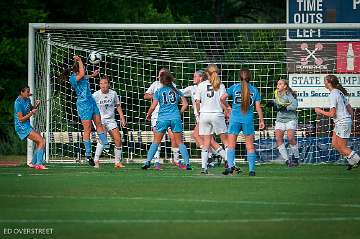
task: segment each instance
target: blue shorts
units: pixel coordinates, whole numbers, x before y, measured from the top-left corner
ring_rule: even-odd
[[[242,131],[244,135],[248,136],[249,135],[254,135],[255,133],[254,127],[254,123],[253,122],[245,123],[230,121],[230,123],[228,129],[228,134],[238,135],[241,131]]]
[[[100,115],[100,113],[96,103],[95,100],[91,99],[90,99],[87,101],[78,102],[76,103],[78,114],[81,120],[92,120],[94,115]]]
[[[26,139],[29,134],[30,134],[32,130],[33,132],[33,128],[29,125],[25,124],[21,124],[21,123],[17,125],[15,125],[15,130],[21,140],[22,140]]]
[[[168,129],[169,128],[175,133],[181,133],[183,130],[183,125],[181,119],[165,120],[161,120],[157,119],[159,120],[156,123],[156,125],[155,130],[159,133],[165,133]]]

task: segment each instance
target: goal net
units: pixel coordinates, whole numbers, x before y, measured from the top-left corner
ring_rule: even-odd
[[[360,24],[348,24],[292,25],[288,24],[238,25],[156,25],[79,24],[30,24],[29,33],[29,84],[34,94],[33,99],[40,99],[43,103],[32,122],[34,128],[42,133],[46,139],[46,162],[76,162],[84,159],[84,148],[82,142],[82,126],[76,110],[76,96],[68,80],[62,81],[59,77],[64,68],[73,65],[73,55],[80,55],[85,63],[86,75],[99,68],[101,75],[107,75],[110,80],[110,86],[118,93],[127,122],[126,128],[120,128],[123,145],[123,158],[127,161],[145,158],[152,139],[152,131],[150,123],[146,121],[146,113],[151,103],[142,98],[146,90],[156,79],[158,71],[164,67],[170,70],[175,77],[177,88],[181,89],[191,85],[194,72],[205,68],[210,63],[215,63],[219,68],[222,82],[228,87],[239,81],[238,73],[241,68],[249,68],[253,77],[252,82],[260,91],[265,119],[266,129],[262,131],[257,130],[259,121],[255,120],[255,144],[259,162],[280,159],[274,137],[274,129],[276,114],[272,109],[264,107],[267,102],[273,99],[277,80],[288,79],[291,87],[298,93],[299,107],[297,111],[298,117],[298,129],[296,133],[302,160],[307,163],[333,162],[341,158],[331,147],[333,123],[330,119],[317,116],[314,111],[314,107],[327,107],[328,91],[324,88],[323,79],[326,74],[338,75],[344,86],[351,93],[350,100],[355,110],[352,132],[349,143],[355,150],[359,150],[359,112],[356,108],[360,106]],[[200,158],[200,152],[191,136],[191,132],[196,123],[190,98],[190,109],[183,114],[184,132],[184,140],[192,159]],[[336,40],[315,40],[291,39],[291,35],[300,29],[316,28],[325,32]],[[171,148],[169,139],[166,135],[161,145],[161,158],[171,159]],[[246,153],[243,138],[240,134],[235,156],[240,160]],[[99,51],[102,56],[102,61],[95,65],[89,63],[88,56],[91,51]],[[99,89],[99,78],[90,79],[90,86],[93,92]],[[28,143],[28,157],[32,157],[32,144]],[[92,136],[94,153],[97,138],[95,132]],[[113,156],[103,156],[102,161],[111,161]]]

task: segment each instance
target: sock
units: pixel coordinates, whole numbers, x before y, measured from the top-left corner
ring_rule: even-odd
[[[85,156],[87,157],[91,156],[91,141],[89,140],[85,140],[83,141],[85,148]]]
[[[178,161],[179,157],[179,148],[171,148],[171,150],[173,154],[173,159],[176,163]]]
[[[99,161],[100,156],[101,156],[103,149],[103,145],[99,142],[97,142],[95,154],[94,159],[94,161]]]
[[[150,162],[153,158],[155,154],[158,149],[158,144],[152,143],[150,146],[149,150],[148,151],[147,158],[146,162]]]
[[[255,168],[256,154],[255,152],[252,152],[247,154],[247,159],[249,168],[249,172],[255,172]]]
[[[37,154],[37,163],[35,164],[39,165],[42,165],[43,163],[44,149],[45,148],[42,148],[37,150],[38,151]]]
[[[120,147],[116,147],[116,145],[114,150],[115,158],[115,163],[119,163],[121,161],[122,155],[122,149],[121,145]]]
[[[208,150],[204,149],[203,148],[201,152],[202,168],[206,169],[207,168],[208,154]]]
[[[226,153],[224,149],[220,146],[217,150],[216,148],[216,153],[218,153],[225,161],[226,155]]]
[[[296,157],[294,158],[299,158],[299,155],[298,144],[292,145],[290,143],[290,148],[292,152],[292,154]]]
[[[228,168],[230,168],[234,166],[235,166],[235,149],[229,148],[227,150],[227,156]]]
[[[100,132],[99,131],[98,136],[101,142],[104,146],[104,148],[109,148],[109,143],[106,136],[104,132]]]
[[[156,162],[160,162],[160,156],[161,146],[159,145],[157,150],[154,156],[155,163]]]
[[[188,150],[187,149],[185,145],[184,144],[180,144],[179,147],[179,149],[183,159],[184,159],[186,165],[190,165],[189,156]]]
[[[37,161],[38,149],[36,149],[33,155],[32,160],[32,164],[35,165],[37,164]]]
[[[346,157],[348,162],[350,165],[354,165],[358,163],[359,163],[360,159],[359,155],[354,151],[352,151],[349,156]]]
[[[278,149],[280,154],[285,161],[289,160],[289,159],[286,147],[285,148],[285,144],[282,144],[278,146]]]

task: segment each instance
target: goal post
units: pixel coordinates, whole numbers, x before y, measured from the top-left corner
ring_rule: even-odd
[[[122,104],[128,123],[127,127],[122,129],[123,149],[123,159],[144,159],[149,145],[152,140],[151,127],[144,117],[150,104],[143,99],[143,94],[152,82],[156,80],[156,75],[160,68],[166,67],[175,75],[177,88],[184,88],[192,84],[192,75],[196,70],[203,69],[210,63],[216,63],[220,70],[220,77],[227,88],[237,81],[240,68],[248,68],[254,77],[252,82],[259,90],[264,104],[271,99],[277,80],[293,78],[322,77],[326,74],[337,74],[341,77],[352,77],[360,85],[360,73],[357,68],[352,71],[339,73],[337,69],[339,54],[336,50],[337,42],[352,42],[357,59],[360,39],[360,23],[288,24],[97,24],[29,23],[28,57],[28,83],[33,93],[31,100],[39,99],[44,102],[35,118],[31,118],[31,124],[46,138],[46,162],[75,162],[83,159],[84,151],[82,144],[82,127],[75,108],[76,98],[68,82],[59,81],[59,75],[64,67],[71,67],[73,54],[80,55],[84,60],[87,74],[96,69],[100,69],[100,75],[109,75],[111,87],[120,95]],[[314,97],[309,105],[302,105],[298,110],[299,125],[297,133],[299,143],[304,146],[302,154],[313,158],[308,162],[324,162],[333,161],[339,156],[330,148],[331,120],[319,118],[312,110],[317,101],[327,97]],[[260,161],[273,160],[279,157],[274,140],[274,126],[277,112],[264,108],[267,129],[263,131],[256,131],[255,144]],[[289,39],[289,31],[299,29],[318,29],[334,32],[334,39],[321,39],[310,41],[299,39]],[[191,136],[191,132],[196,123],[191,108],[183,115],[185,143],[190,150],[191,158],[199,158],[199,152]],[[326,53],[324,57],[319,56],[323,62],[319,65],[314,63],[318,53],[312,45],[318,42],[332,49],[333,53],[328,53],[326,49],[321,51]],[[100,64],[92,65],[87,60],[89,53],[96,50],[103,56]],[[166,136],[162,143],[162,158],[171,158],[170,141]],[[356,140],[359,136],[360,129],[357,122],[353,127],[353,134],[349,144],[359,147]],[[243,138],[238,138],[237,155],[244,155]],[[33,144],[28,139],[27,159],[32,160]],[[354,95],[350,97],[355,108],[359,107],[360,95]],[[99,89],[98,79],[90,79],[92,92]],[[296,90],[306,89],[304,94],[312,91],[298,83]],[[300,47],[301,43],[306,43],[309,48]],[[111,156],[101,159],[105,161],[111,161]],[[96,142],[96,135],[92,133],[92,141]],[[309,62],[305,66],[302,58]],[[356,123],[359,115],[355,114]]]

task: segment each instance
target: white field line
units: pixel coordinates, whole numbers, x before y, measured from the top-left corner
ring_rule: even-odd
[[[340,204],[318,203],[309,203],[303,202],[305,203],[293,202],[278,202],[256,201],[244,201],[246,200],[232,201],[215,200],[205,199],[196,199],[174,198],[163,198],[141,197],[134,197],[112,196],[73,196],[51,195],[20,195],[0,194],[0,198],[21,198],[44,199],[60,199],[83,200],[123,200],[132,201],[136,200],[143,201],[169,201],[178,202],[185,203],[183,202],[194,203],[202,203],[225,204],[239,204],[260,205],[264,205],[295,206],[321,207],[335,207],[356,208],[360,208],[360,204]]]
[[[21,224],[36,223],[48,223],[52,224],[59,223],[69,223],[92,224],[132,224],[136,223],[143,224],[161,224],[165,223],[180,224],[210,224],[217,223],[215,224],[234,223],[271,223],[296,222],[325,222],[348,221],[360,221],[360,217],[332,217],[310,218],[292,218],[281,217],[277,218],[251,219],[217,219],[213,220],[209,219],[0,219],[0,223],[17,223]]]

